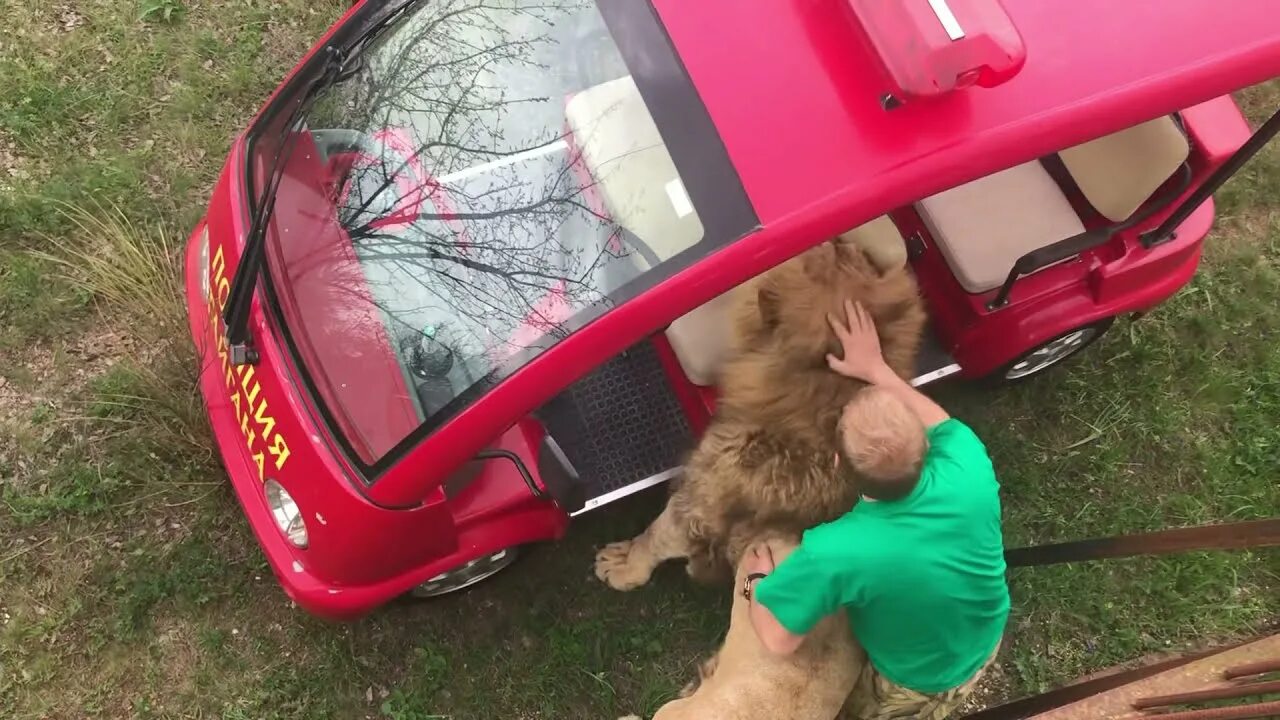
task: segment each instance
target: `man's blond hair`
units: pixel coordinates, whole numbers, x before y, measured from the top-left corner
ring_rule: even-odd
[[[878,500],[894,500],[908,495],[918,483],[927,445],[925,428],[917,415],[891,391],[880,387],[869,386],[858,391],[844,409],[840,421],[841,445],[846,459],[859,477],[862,495]]]

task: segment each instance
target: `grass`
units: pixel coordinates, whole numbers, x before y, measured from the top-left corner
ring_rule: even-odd
[[[41,337],[48,337],[50,331],[66,318],[85,306],[90,299],[87,294],[71,291],[55,280],[51,289],[50,284],[51,264],[32,255],[7,253],[0,257],[0,323],[7,329],[0,338],[6,352],[14,352]]]
[[[610,593],[588,576],[593,546],[640,529],[663,501],[657,491],[581,519],[565,541],[537,549],[514,568],[464,595],[421,604],[397,603],[349,626],[323,623],[293,608],[277,587],[222,478],[192,399],[183,318],[175,312],[174,243],[199,215],[230,139],[303,50],[343,8],[342,2],[158,0],[39,4],[0,0],[5,16],[20,17],[0,43],[0,363],[0,718],[587,718],[651,712],[680,688],[723,630],[726,594],[690,586],[678,569],[662,569],[652,586],[628,595]],[[956,385],[938,396],[985,437],[1003,480],[1008,541],[1017,544],[1272,515],[1280,504],[1280,315],[1280,153],[1273,147],[1219,196],[1219,221],[1203,270],[1186,290],[1147,319],[1121,323],[1071,369],[996,395]],[[1139,655],[1245,635],[1280,618],[1280,555],[1263,552],[1207,553],[1013,572],[1013,632],[996,677],[995,696],[1034,691]],[[1274,84],[1241,96],[1254,119],[1280,101]]]

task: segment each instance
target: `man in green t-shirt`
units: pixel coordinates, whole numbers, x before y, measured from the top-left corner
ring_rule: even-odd
[[[744,592],[752,599],[751,620],[764,645],[775,653],[793,653],[820,619],[843,608],[869,659],[849,704],[858,718],[923,718],[939,720],[959,706],[995,657],[1010,609],[1000,519],[999,485],[985,447],[969,428],[893,373],[884,361],[873,321],[861,306],[847,305],[849,327],[832,317],[831,323],[843,346],[843,358],[828,357],[832,370],[868,383],[845,408],[841,420],[843,452],[835,462],[849,462],[860,478],[863,500],[844,517],[806,531],[797,550],[777,567],[765,546],[752,547],[747,556],[749,577]]]

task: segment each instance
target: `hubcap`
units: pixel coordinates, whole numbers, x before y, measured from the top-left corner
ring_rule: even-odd
[[[432,578],[411,590],[410,594],[414,597],[421,598],[433,597],[461,590],[490,577],[508,566],[515,559],[516,551],[513,547],[471,561],[457,568],[445,572]]]
[[[1016,363],[1007,371],[1006,378],[1011,380],[1025,377],[1040,372],[1072,355],[1084,347],[1098,332],[1095,328],[1090,327],[1076,330],[1051,341],[1038,348]]]

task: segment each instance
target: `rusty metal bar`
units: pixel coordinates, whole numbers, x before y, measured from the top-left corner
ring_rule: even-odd
[[[1247,705],[1168,713],[1151,716],[1160,720],[1250,720],[1260,718],[1274,718],[1280,715],[1280,701]]]
[[[1085,680],[1037,695],[1020,698],[1001,705],[982,709],[956,720],[1016,720],[1052,710],[1089,697],[1171,670],[1245,645],[1249,641],[1239,641],[1225,646],[1203,650],[1127,670],[1123,670]]]
[[[1272,672],[1280,672],[1280,658],[1276,658],[1242,665],[1226,669],[1223,674],[1226,679],[1233,679]]]
[[[1129,535],[1041,545],[1007,550],[1005,556],[1007,564],[1012,567],[1042,565],[1100,559],[1128,557],[1138,555],[1158,555],[1197,550],[1218,550],[1276,546],[1280,544],[1280,517],[1259,520],[1181,528]]]
[[[1142,698],[1133,702],[1133,708],[1140,710],[1175,705],[1179,705],[1214,700],[1238,698],[1280,693],[1280,681],[1246,684],[1175,694]]]

